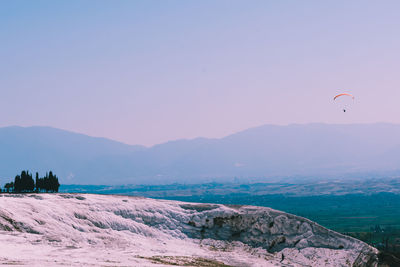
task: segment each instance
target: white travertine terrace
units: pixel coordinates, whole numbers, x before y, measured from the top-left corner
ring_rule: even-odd
[[[358,240],[327,229],[307,219],[268,208],[249,206],[230,206],[214,204],[200,204],[124,196],[85,194],[0,194],[0,262],[5,264],[39,266],[55,266],[59,265],[80,266],[168,266],[168,262],[184,263],[192,259],[205,259],[233,266],[377,266],[377,250]]]

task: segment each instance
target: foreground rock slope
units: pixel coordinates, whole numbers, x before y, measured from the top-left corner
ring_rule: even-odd
[[[378,254],[377,250],[360,241],[327,229],[307,219],[268,208],[249,206],[231,206],[212,204],[199,204],[124,196],[81,194],[0,194],[0,260],[1,264],[40,266],[66,265],[71,266],[165,266],[173,265],[194,266],[378,266]]]

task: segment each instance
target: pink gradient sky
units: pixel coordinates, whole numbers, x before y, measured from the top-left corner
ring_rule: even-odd
[[[315,122],[336,123],[400,122],[400,51],[400,26],[400,1],[71,1],[10,1],[1,1],[0,16],[0,127],[12,125],[45,125],[113,139],[132,144],[150,145],[180,138],[209,137],[221,137],[247,128],[265,124],[282,124]],[[356,95],[355,105],[345,114],[331,101],[334,95],[344,91]]]

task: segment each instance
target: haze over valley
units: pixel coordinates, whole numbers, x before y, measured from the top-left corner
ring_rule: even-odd
[[[250,129],[218,139],[199,138],[190,140],[177,140],[149,147],[137,145],[129,145],[103,138],[98,138],[48,127],[8,127],[0,128],[0,159],[3,164],[0,167],[0,182],[4,183],[22,169],[44,172],[50,169],[59,174],[62,184],[103,184],[107,185],[130,184],[153,184],[217,182],[261,182],[310,179],[337,179],[389,177],[400,175],[400,125],[380,123],[374,124],[350,124],[346,125],[328,124],[294,124],[286,126],[266,125]]]

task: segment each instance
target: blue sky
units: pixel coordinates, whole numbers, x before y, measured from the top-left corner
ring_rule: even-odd
[[[396,1],[85,1],[36,1],[2,0],[0,7],[0,126],[19,125],[45,125],[118,140],[126,143],[150,145],[180,138],[219,137],[257,125],[320,122],[333,123],[400,122],[399,88],[400,46],[400,18],[398,14],[400,2]],[[345,114],[331,99],[339,92],[351,92],[356,98],[354,105]]]

